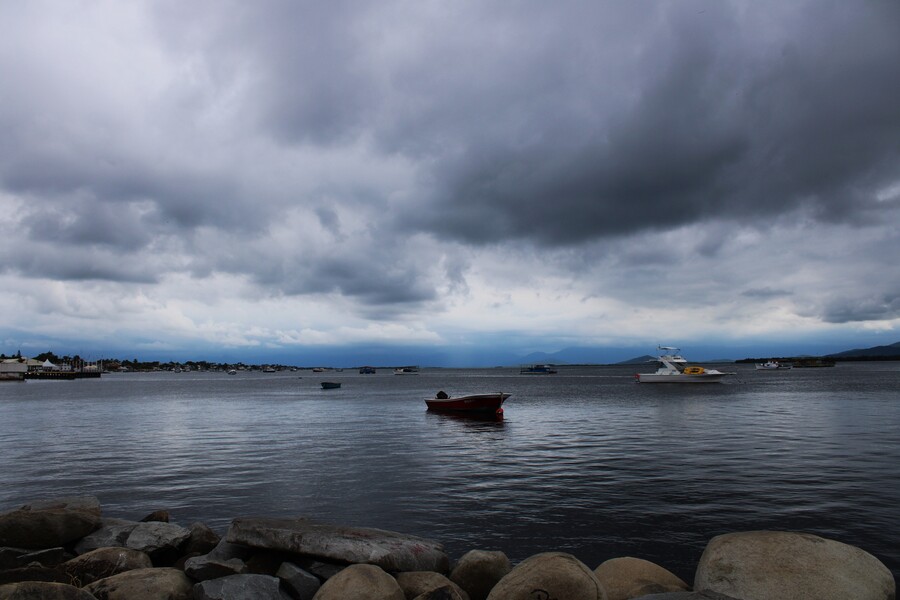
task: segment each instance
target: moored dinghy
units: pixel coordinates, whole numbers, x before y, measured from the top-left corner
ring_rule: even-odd
[[[758,363],[754,366],[756,370],[787,370],[793,368],[793,363],[782,363],[776,360],[770,360],[764,363]]]
[[[499,392],[495,393],[469,395],[452,398],[442,391],[437,393],[435,397],[425,399],[428,410],[451,412],[488,413],[503,414],[502,404],[511,394]]]

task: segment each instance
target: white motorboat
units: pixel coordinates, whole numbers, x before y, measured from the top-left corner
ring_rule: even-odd
[[[408,366],[406,367],[394,368],[394,375],[419,375],[419,368],[415,366]]]
[[[661,352],[657,359],[659,367],[655,373],[636,374],[635,377],[638,383],[711,383],[720,382],[723,377],[736,374],[732,372],[722,372],[715,369],[708,369],[701,366],[689,366],[687,360],[680,355],[678,348],[661,346],[657,349]]]
[[[794,368],[792,363],[781,363],[775,360],[771,360],[764,363],[757,363],[755,366],[756,370],[785,370]]]

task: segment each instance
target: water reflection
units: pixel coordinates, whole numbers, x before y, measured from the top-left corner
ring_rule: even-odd
[[[471,548],[503,549],[515,561],[547,549],[572,552],[592,568],[611,556],[635,555],[659,563],[690,582],[695,562],[710,536],[738,529],[799,529],[860,546],[898,572],[900,527],[894,514],[900,487],[900,404],[896,400],[900,371],[895,366],[842,365],[830,371],[742,372],[742,384],[664,387],[632,384],[630,368],[565,368],[549,377],[518,376],[518,370],[423,370],[418,377],[342,373],[343,388],[323,393],[318,378],[259,374],[130,374],[73,382],[36,382],[0,387],[0,511],[44,496],[97,494],[107,515],[138,519],[154,508],[168,508],[178,522],[204,521],[221,531],[236,515],[309,516],[328,521],[393,529],[442,540],[454,557]],[[439,389],[474,390],[488,388],[513,393],[502,417],[428,412],[422,401]]]
[[[430,410],[425,412],[427,418],[438,423],[442,421],[459,423],[464,425],[468,424],[474,429],[487,429],[480,424],[488,423],[501,427],[504,425],[504,413],[480,413],[478,412],[468,413],[439,412]]]

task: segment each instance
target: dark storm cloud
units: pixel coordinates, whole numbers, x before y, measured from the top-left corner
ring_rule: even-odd
[[[59,281],[111,281],[133,283],[157,283],[157,275],[132,256],[119,256],[93,249],[83,249],[72,251],[63,247],[42,245],[35,247],[18,247],[8,251],[0,265],[0,272],[13,272],[27,278],[47,278]]]
[[[741,295],[749,298],[766,299],[785,297],[793,295],[790,291],[778,289],[774,289],[769,287],[763,287],[761,288],[752,288],[741,292]]]
[[[560,245],[713,219],[769,220],[802,207],[822,220],[863,221],[879,211],[876,192],[900,178],[900,70],[895,67],[900,51],[900,6],[888,3],[852,4],[819,2],[780,12],[783,22],[769,22],[764,4],[734,8],[722,3],[684,3],[657,5],[656,26],[641,42],[641,51],[630,63],[633,73],[611,77],[605,90],[583,85],[593,70],[605,71],[602,48],[584,57],[561,53],[543,59],[552,68],[535,70],[532,77],[563,88],[565,101],[547,102],[501,89],[487,89],[485,106],[495,111],[460,115],[460,129],[467,130],[466,118],[504,123],[508,112],[520,115],[516,123],[464,139],[455,138],[451,130],[439,132],[463,149],[442,157],[432,173],[435,199],[432,213],[416,213],[418,224],[472,242],[488,243],[523,237],[547,245]],[[607,111],[596,115],[575,113],[571,106],[595,103]],[[571,60],[582,60],[582,68],[560,78]],[[628,103],[610,102],[607,96],[627,98]]]
[[[252,83],[244,98],[242,117],[254,121],[274,138],[286,143],[330,144],[345,141],[372,125],[368,121],[379,100],[368,55],[376,31],[365,31],[365,18],[383,7],[355,0],[338,0],[324,4],[306,1],[268,0],[252,6],[237,1],[185,3],[164,2],[155,7],[160,36],[165,38],[180,52],[199,52],[212,73],[227,78],[240,71]]]
[[[151,281],[178,270],[199,277],[220,273],[241,276],[275,295],[340,294],[381,315],[430,305],[444,288],[468,293],[468,260],[453,254],[465,245],[506,244],[509,256],[532,257],[560,248],[562,277],[602,262],[612,270],[647,267],[647,280],[697,259],[716,259],[728,251],[735,223],[765,231],[771,224],[810,218],[809,232],[823,222],[869,225],[897,217],[882,192],[900,182],[900,3],[832,0],[740,2],[689,0],[677,2],[456,2],[452,3],[266,0],[262,2],[157,0],[146,5],[128,63],[108,71],[104,44],[92,48],[93,37],[51,53],[25,35],[22,54],[0,56],[0,75],[16,84],[4,88],[0,111],[0,190],[29,205],[17,219],[19,238],[7,241],[33,276]],[[837,299],[823,311],[836,322],[862,315],[893,315],[894,297],[886,292],[857,310]],[[690,226],[691,239],[667,256],[639,246],[646,234]],[[99,12],[89,30],[119,50],[119,23]],[[784,284],[747,281],[743,298],[776,298]],[[43,12],[4,8],[1,13],[37,30]],[[91,267],[71,257],[53,262],[55,253],[89,252]]]
[[[843,297],[828,302],[821,311],[821,315],[824,321],[830,323],[841,323],[898,319],[900,315],[900,291],[896,290],[890,293],[882,294],[864,294],[855,295],[851,298]]]
[[[302,257],[287,256],[278,261],[274,261],[256,270],[255,279],[266,286],[276,286],[288,295],[316,294],[336,294],[353,299],[379,312],[387,311],[389,306],[401,307],[433,300],[435,292],[414,261],[393,260],[396,250],[378,248],[374,246],[363,251],[338,252],[331,250],[310,253]]]
[[[437,9],[390,2],[376,11],[364,3],[339,2],[324,8],[301,3],[271,2],[260,12],[236,11],[213,47],[237,46],[260,84],[245,98],[249,110],[274,138],[288,144],[337,144],[366,136],[387,152],[398,152],[418,162],[422,186],[415,211],[401,213],[396,229],[425,229],[469,242],[490,243],[516,238],[559,246],[713,219],[768,220],[801,208],[830,221],[877,219],[876,192],[897,180],[900,146],[900,74],[895,61],[900,52],[900,8],[894,3],[853,4],[835,1],[790,4],[697,2],[594,5],[579,3],[458,4]]]
[[[38,241],[85,246],[97,245],[110,246],[123,251],[134,251],[146,245],[150,239],[140,221],[140,216],[134,214],[133,207],[127,205],[115,208],[95,202],[72,201],[68,205],[47,207],[36,211],[23,218],[22,222],[31,239]]]

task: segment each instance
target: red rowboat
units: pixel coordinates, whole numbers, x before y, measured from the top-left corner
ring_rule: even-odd
[[[479,394],[456,397],[442,397],[440,392],[437,397],[425,399],[428,409],[436,411],[468,412],[491,413],[495,413],[499,414],[503,412],[502,404],[511,394],[499,393]]]

